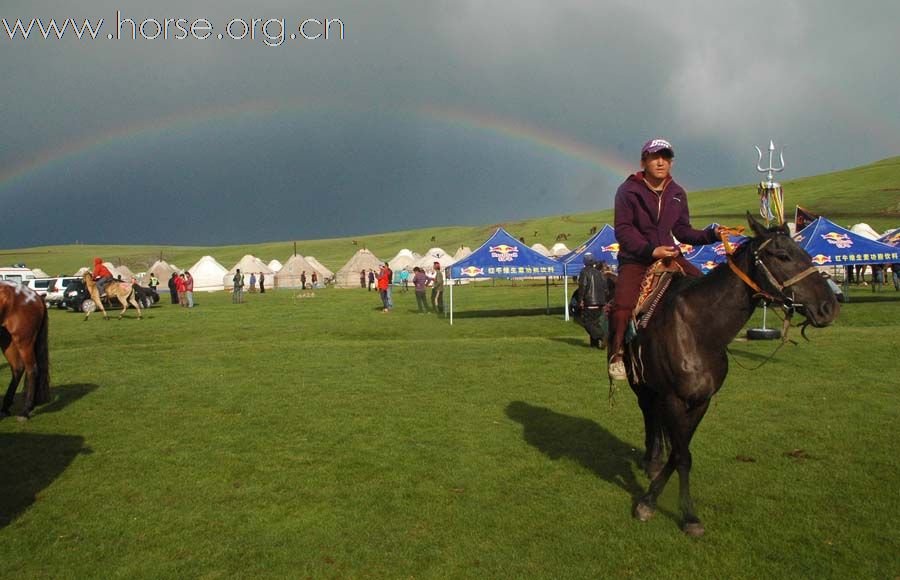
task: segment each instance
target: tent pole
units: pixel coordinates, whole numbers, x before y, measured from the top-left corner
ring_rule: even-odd
[[[550,302],[549,295],[549,276],[545,276],[546,296],[546,312],[549,316],[550,310],[550,305],[549,307]]]
[[[454,279],[450,278],[450,325],[453,325],[453,280]]]
[[[565,315],[564,320],[569,322],[568,291],[568,277],[564,266],[564,309]]]

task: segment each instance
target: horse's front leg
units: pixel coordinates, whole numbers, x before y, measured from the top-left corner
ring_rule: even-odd
[[[652,481],[660,472],[662,468],[661,454],[662,450],[662,426],[659,406],[659,398],[656,392],[644,384],[633,388],[638,398],[638,402],[642,412],[645,428],[645,452],[643,460],[643,467],[648,477]]]
[[[120,302],[122,306],[122,309],[120,313],[119,317],[120,321],[124,316],[124,315],[127,310],[128,306],[128,302],[126,298],[121,295],[118,295],[117,298]]]

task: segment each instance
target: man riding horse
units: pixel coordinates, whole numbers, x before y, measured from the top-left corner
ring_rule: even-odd
[[[101,258],[97,257],[94,260],[94,267],[92,275],[98,289],[99,294],[102,296],[105,292],[106,285],[115,279],[109,270],[103,263]]]
[[[670,177],[674,158],[674,149],[667,140],[657,138],[646,142],[641,149],[641,171],[629,176],[618,189],[615,198],[615,236],[620,245],[618,277],[611,319],[612,335],[610,343],[608,372],[611,379],[626,380],[626,372],[623,360],[624,337],[633,311],[637,303],[640,286],[648,268],[657,260],[675,261],[688,276],[701,276],[701,272],[683,257],[673,238],[673,234],[679,242],[697,245],[713,243],[719,238],[719,228],[695,229],[691,226],[686,191]]]

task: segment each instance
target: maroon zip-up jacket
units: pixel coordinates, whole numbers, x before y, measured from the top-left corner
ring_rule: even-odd
[[[657,246],[676,246],[673,236],[681,242],[696,245],[710,244],[717,240],[714,228],[698,230],[691,227],[686,193],[682,187],[670,179],[659,196],[649,188],[643,179],[643,172],[638,172],[628,177],[618,189],[615,198],[615,234],[620,246],[618,256],[619,263],[634,263],[648,266],[653,263],[652,252]]]

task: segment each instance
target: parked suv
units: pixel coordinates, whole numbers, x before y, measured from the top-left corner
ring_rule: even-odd
[[[82,279],[78,278],[68,285],[65,294],[65,307],[74,311],[91,312],[96,309],[96,305],[91,297]],[[154,304],[159,303],[159,295],[155,290],[134,284],[136,298],[142,308],[149,308]],[[110,307],[110,303],[105,295],[103,301],[106,308]],[[116,300],[113,304],[113,308],[121,307],[120,303]]]
[[[49,305],[53,305],[59,308],[65,308],[65,291],[70,283],[81,280],[81,277],[62,276],[55,279],[48,289],[45,298],[46,303]]]
[[[26,285],[40,296],[46,300],[46,296],[49,288],[56,280],[56,278],[34,278],[26,281],[23,283]]]

